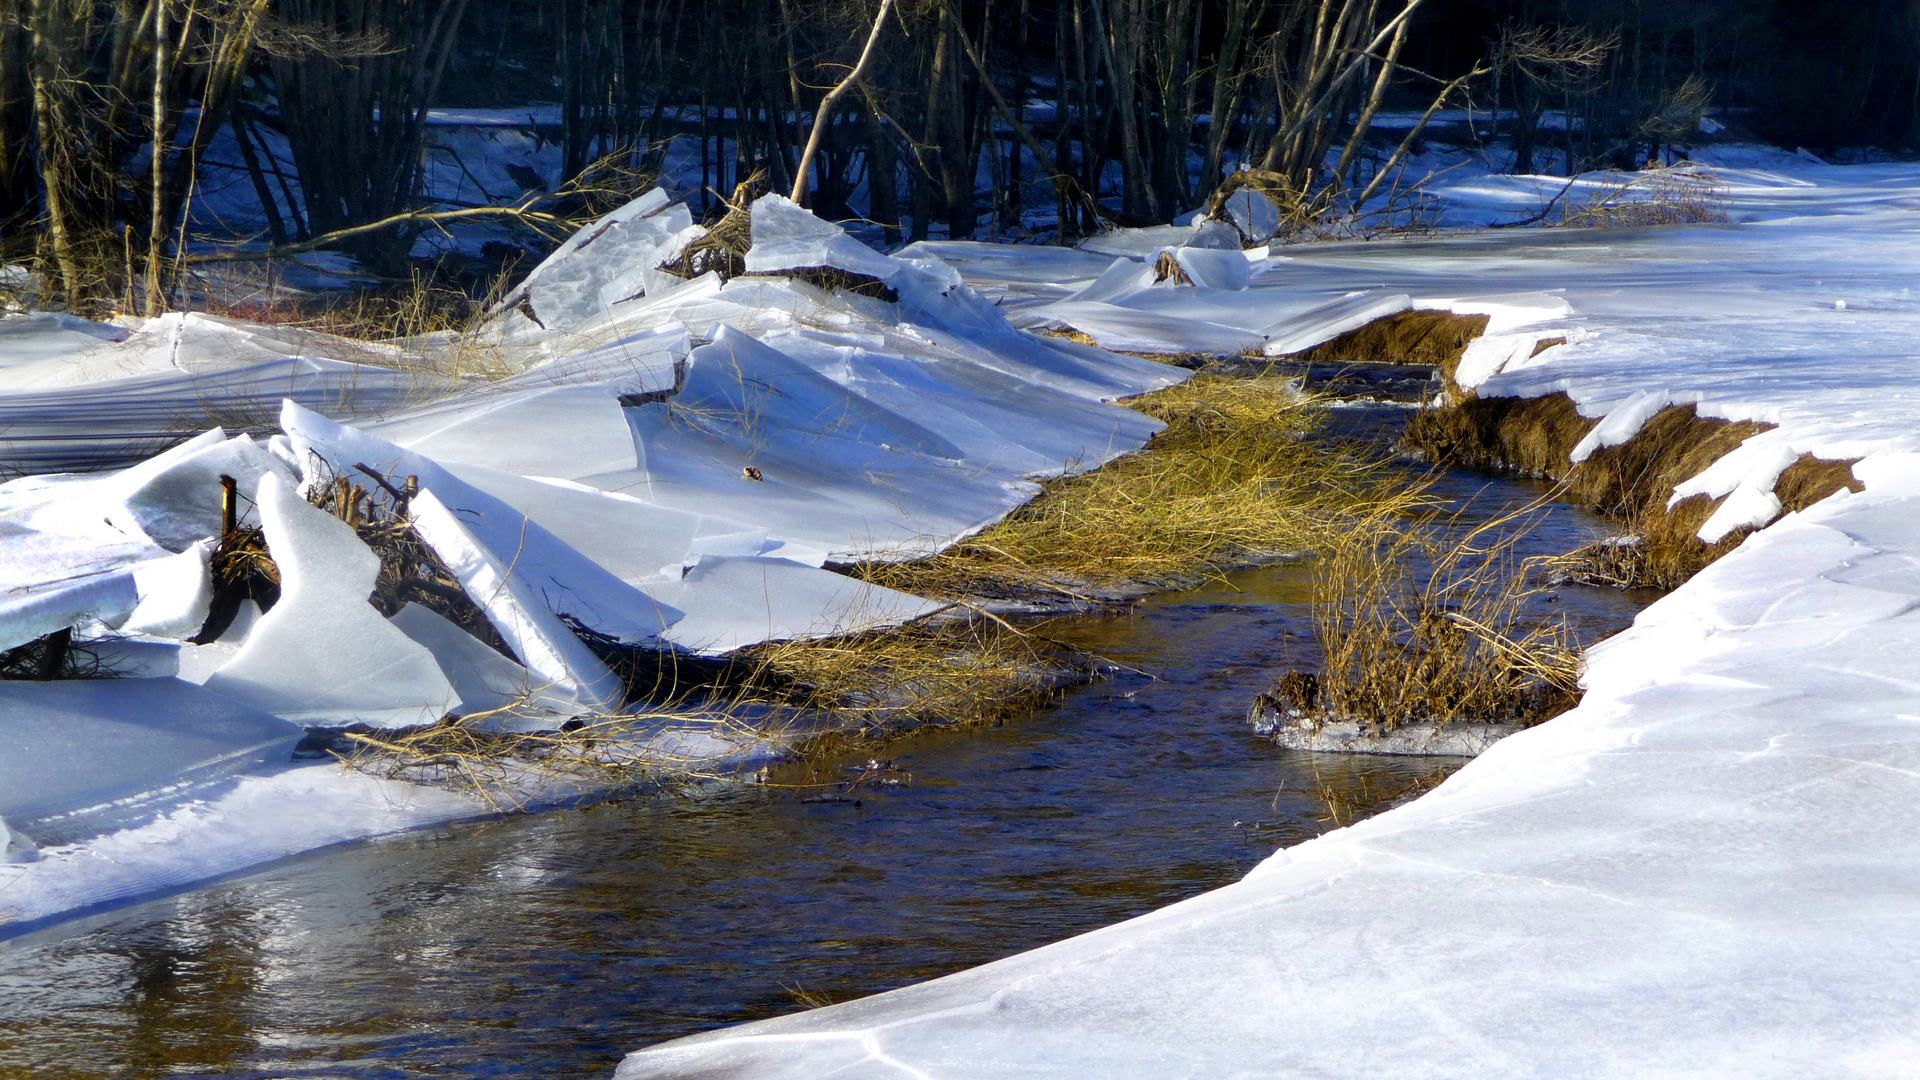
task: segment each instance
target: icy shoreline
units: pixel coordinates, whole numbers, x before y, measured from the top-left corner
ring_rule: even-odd
[[[1461,382],[1494,397],[1567,392],[1597,426],[1595,445],[1626,439],[1665,403],[1696,401],[1703,415],[1778,424],[1699,482],[1759,526],[1782,450],[1851,459],[1864,487],[1773,522],[1589,654],[1585,700],[1576,711],[1502,741],[1417,801],[1274,855],[1241,882],[1128,922],[949,977],[855,1002],[663,1044],[630,1055],[618,1076],[1135,1076],[1372,1075],[1393,1076],[1908,1075],[1920,1048],[1920,996],[1911,977],[1920,953],[1920,612],[1920,377],[1911,358],[1920,312],[1907,284],[1920,266],[1920,169],[1876,165],[1737,176],[1732,197],[1753,225],[1535,235],[1291,250],[1253,286],[1401,290],[1422,307],[1455,306],[1445,298],[1507,290],[1488,333],[1462,363]],[[1473,198],[1516,208],[1516,183],[1475,181]]]

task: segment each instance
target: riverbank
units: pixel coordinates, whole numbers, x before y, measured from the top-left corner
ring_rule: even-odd
[[[1623,444],[1666,405],[1691,403],[1700,417],[1774,425],[1691,479],[1759,530],[1641,614],[1634,627],[1589,653],[1585,698],[1575,711],[1500,742],[1433,791],[1390,812],[1277,853],[1241,882],[1131,921],[954,976],[866,1000],[640,1050],[619,1076],[1047,1076],[1200,1076],[1368,1071],[1392,1076],[1901,1075],[1913,1055],[1915,1000],[1908,975],[1920,947],[1920,825],[1911,812],[1920,742],[1916,563],[1920,558],[1920,381],[1909,358],[1920,312],[1904,290],[1920,263],[1920,177],[1909,166],[1816,169],[1778,182],[1777,220],[1744,225],[1500,235],[1434,242],[1296,248],[1254,288],[1372,288],[1459,311],[1461,293],[1507,290],[1455,380],[1485,400],[1567,394],[1602,446]],[[1843,491],[1777,520],[1775,480],[1800,455],[1845,462],[1863,491]],[[1735,177],[1744,207],[1765,201],[1773,178]]]

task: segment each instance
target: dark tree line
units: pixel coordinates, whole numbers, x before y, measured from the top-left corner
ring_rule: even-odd
[[[1381,135],[1369,123],[1383,109],[1423,114],[1447,105],[1503,110],[1499,135],[1517,171],[1635,165],[1689,136],[1710,104],[1759,135],[1790,145],[1920,147],[1920,4],[1901,0],[899,0],[875,30],[875,0],[0,0],[0,222],[7,260],[35,259],[58,291],[74,298],[98,291],[160,303],[169,268],[179,266],[202,152],[222,130],[235,136],[277,246],[329,244],[391,271],[431,222],[419,204],[425,112],[432,105],[557,105],[561,174],[541,180],[560,193],[609,168],[626,177],[660,170],[670,142],[699,163],[696,207],[717,215],[741,183],[800,193],[825,217],[869,216],[893,238],[1002,232],[1038,205],[1052,208],[1064,238],[1118,223],[1156,222],[1204,205],[1240,167],[1280,204],[1320,213],[1346,211],[1374,196],[1420,133]],[[257,151],[267,130],[287,140],[297,178]],[[845,80],[869,40],[875,45],[859,80]]]

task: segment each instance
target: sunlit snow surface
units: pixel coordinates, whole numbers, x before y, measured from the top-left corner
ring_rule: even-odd
[[[1818,167],[1776,155],[1761,169],[1722,169],[1734,224],[1605,231],[1490,232],[1441,241],[1289,247],[1255,274],[1245,309],[1275,310],[1299,297],[1405,293],[1415,305],[1493,314],[1469,374],[1483,395],[1567,393],[1618,443],[1664,403],[1697,402],[1704,415],[1780,424],[1694,483],[1757,524],[1778,511],[1765,499],[1786,453],[1865,458],[1854,470],[1867,487],[1778,521],[1641,615],[1632,629],[1592,651],[1581,708],[1499,744],[1419,801],[1272,856],[1242,882],[1132,921],[964,973],[858,1002],[664,1044],[629,1057],[620,1077],[1378,1076],[1911,1076],[1920,1052],[1920,580],[1920,299],[1910,295],[1920,258],[1920,169],[1910,166]],[[1017,251],[931,244],[980,288],[1031,308],[1060,301],[1067,274],[1032,273]],[[1515,221],[1565,181],[1483,177],[1452,193],[1461,216]],[[1050,252],[1039,264],[1089,276]]]

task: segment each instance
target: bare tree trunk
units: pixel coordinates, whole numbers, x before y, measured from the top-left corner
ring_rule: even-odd
[[[1118,27],[1132,23],[1131,15],[1126,16],[1127,23],[1109,23],[1103,14],[1105,0],[1091,0],[1089,7],[1096,39],[1101,51],[1101,59],[1113,90],[1122,146],[1123,206],[1127,214],[1136,218],[1151,216],[1154,210],[1142,160],[1138,125],[1133,63],[1135,34],[1130,32],[1125,42],[1117,39]]]
[[[166,243],[165,180],[168,151],[166,78],[168,73],[167,52],[169,28],[166,0],[160,0],[154,21],[154,68],[152,86],[152,158],[150,170],[150,193],[151,199],[145,293],[145,312],[150,318],[161,312],[164,293],[162,286]]]
[[[795,178],[791,198],[796,202],[803,202],[807,194],[810,167],[830,119],[833,106],[864,77],[871,67],[886,19],[894,0],[882,0],[867,41],[854,68],[823,99],[816,114],[813,126],[795,172]]]
[[[33,24],[33,87],[38,165],[44,188],[48,237],[62,282],[63,291],[70,306],[80,298],[81,278],[70,229],[68,198],[71,187],[69,147],[54,90],[63,66],[62,0],[35,0]]]

